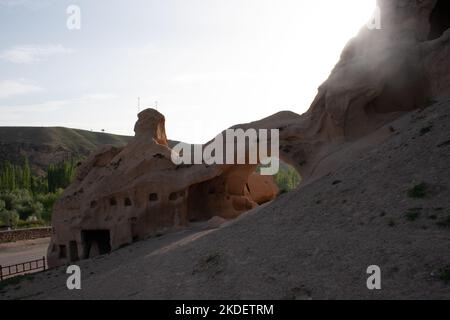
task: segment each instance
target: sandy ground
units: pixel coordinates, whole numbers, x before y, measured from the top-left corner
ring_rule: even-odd
[[[46,256],[47,250],[50,240],[50,238],[42,238],[38,239],[19,241],[11,243],[4,243],[0,244],[0,265],[4,266],[16,264],[33,260],[41,259],[42,257]]]
[[[409,114],[386,127],[392,133],[388,139],[357,155],[347,152],[335,155],[342,160],[342,166],[319,179],[217,228],[196,227],[140,242],[96,259],[78,262],[82,272],[82,290],[69,291],[66,286],[67,275],[64,267],[36,274],[18,284],[3,287],[0,291],[0,299],[314,299],[450,299],[450,275],[444,271],[450,268],[450,102],[444,102],[422,111]],[[367,288],[367,267],[376,264],[381,268],[382,289],[373,291]],[[423,196],[411,197],[409,192],[420,183],[426,186]]]

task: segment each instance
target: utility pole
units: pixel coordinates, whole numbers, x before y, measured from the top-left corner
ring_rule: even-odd
[[[158,101],[155,101],[155,109],[158,110]]]

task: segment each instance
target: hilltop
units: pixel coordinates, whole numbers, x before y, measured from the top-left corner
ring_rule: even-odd
[[[130,141],[133,137],[75,129],[60,127],[0,127],[0,163],[6,160],[15,163],[21,163],[23,157],[27,157],[34,171],[39,174],[43,173],[49,164],[56,164],[67,159],[87,156],[93,151],[104,145],[111,145],[119,147],[124,145]]]

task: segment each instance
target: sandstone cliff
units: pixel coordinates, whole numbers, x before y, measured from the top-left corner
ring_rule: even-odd
[[[135,128],[135,138],[123,148],[106,146],[90,156],[78,169],[75,180],[67,189],[55,205],[52,221],[54,231],[48,252],[48,260],[50,267],[107,253],[128,244],[172,230],[188,226],[189,222],[209,219],[215,216],[227,219],[234,218],[240,214],[273,199],[277,193],[277,189],[272,180],[253,173],[257,165],[177,165],[173,163],[165,132],[165,117],[155,110],[150,109],[140,112]]]
[[[202,233],[203,239],[190,238],[187,246],[160,248],[149,256],[137,257],[138,269],[152,266],[141,293],[143,297],[194,298],[193,292],[207,298],[273,298],[348,297],[358,293],[372,298],[364,286],[359,286],[361,268],[374,262],[387,265],[392,288],[385,297],[441,295],[449,296],[448,289],[426,276],[444,265],[448,257],[445,240],[447,230],[433,228],[423,220],[422,228],[402,222],[401,228],[394,230],[384,217],[390,213],[393,221],[401,220],[402,211],[414,206],[404,195],[409,185],[417,179],[428,180],[441,210],[448,210],[448,153],[445,148],[448,144],[448,101],[450,97],[450,37],[447,1],[381,0],[382,30],[363,30],[346,47],[338,64],[322,86],[310,109],[303,115],[283,112],[257,122],[236,126],[243,128],[276,128],[280,130],[281,158],[296,167],[304,179],[304,184],[299,190],[212,234]],[[257,206],[246,186],[255,166],[207,166],[177,167],[170,163],[162,116],[154,111],[144,111],[137,125],[135,139],[123,149],[109,148],[95,154],[80,168],[77,182],[70,187],[55,208],[55,232],[49,251],[49,261],[54,265],[67,261],[80,252],[89,258],[91,250],[101,253],[163,228],[182,226],[190,220],[203,220],[215,215],[231,218]],[[192,257],[193,252],[196,257],[211,252],[215,261],[212,267]],[[406,282],[411,272],[419,280],[422,291],[416,291]],[[174,274],[179,275],[177,291],[166,284]],[[419,202],[431,218],[432,202]],[[430,132],[434,122],[438,131],[424,139],[418,139]],[[226,286],[231,277],[240,290]],[[100,282],[93,277],[92,293]],[[122,291],[108,296],[121,297],[128,291]],[[138,288],[142,279],[129,280]],[[108,228],[110,233],[91,233]],[[185,265],[189,266],[189,275],[185,274]]]

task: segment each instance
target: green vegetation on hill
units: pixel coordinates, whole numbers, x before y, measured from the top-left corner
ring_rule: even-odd
[[[65,161],[57,165],[50,165],[44,177],[32,174],[27,160],[25,159],[22,165],[12,164],[7,161],[0,165],[0,225],[16,228],[31,227],[50,224],[51,219],[52,209],[55,202],[64,189],[69,185],[73,178],[76,164],[76,160]]]
[[[23,157],[26,157],[33,172],[39,175],[44,175],[48,167],[73,158],[87,157],[90,153],[105,145],[112,145],[118,147],[126,145],[133,137],[116,135],[100,132],[95,132],[59,127],[0,127],[0,163],[7,161],[13,164],[22,164]]]
[[[100,146],[109,144],[117,146],[124,145],[130,141],[132,137],[98,132],[60,127],[0,127],[0,143],[20,143],[24,144],[29,143],[35,145],[44,145],[58,148],[62,148],[66,150],[95,150]]]

